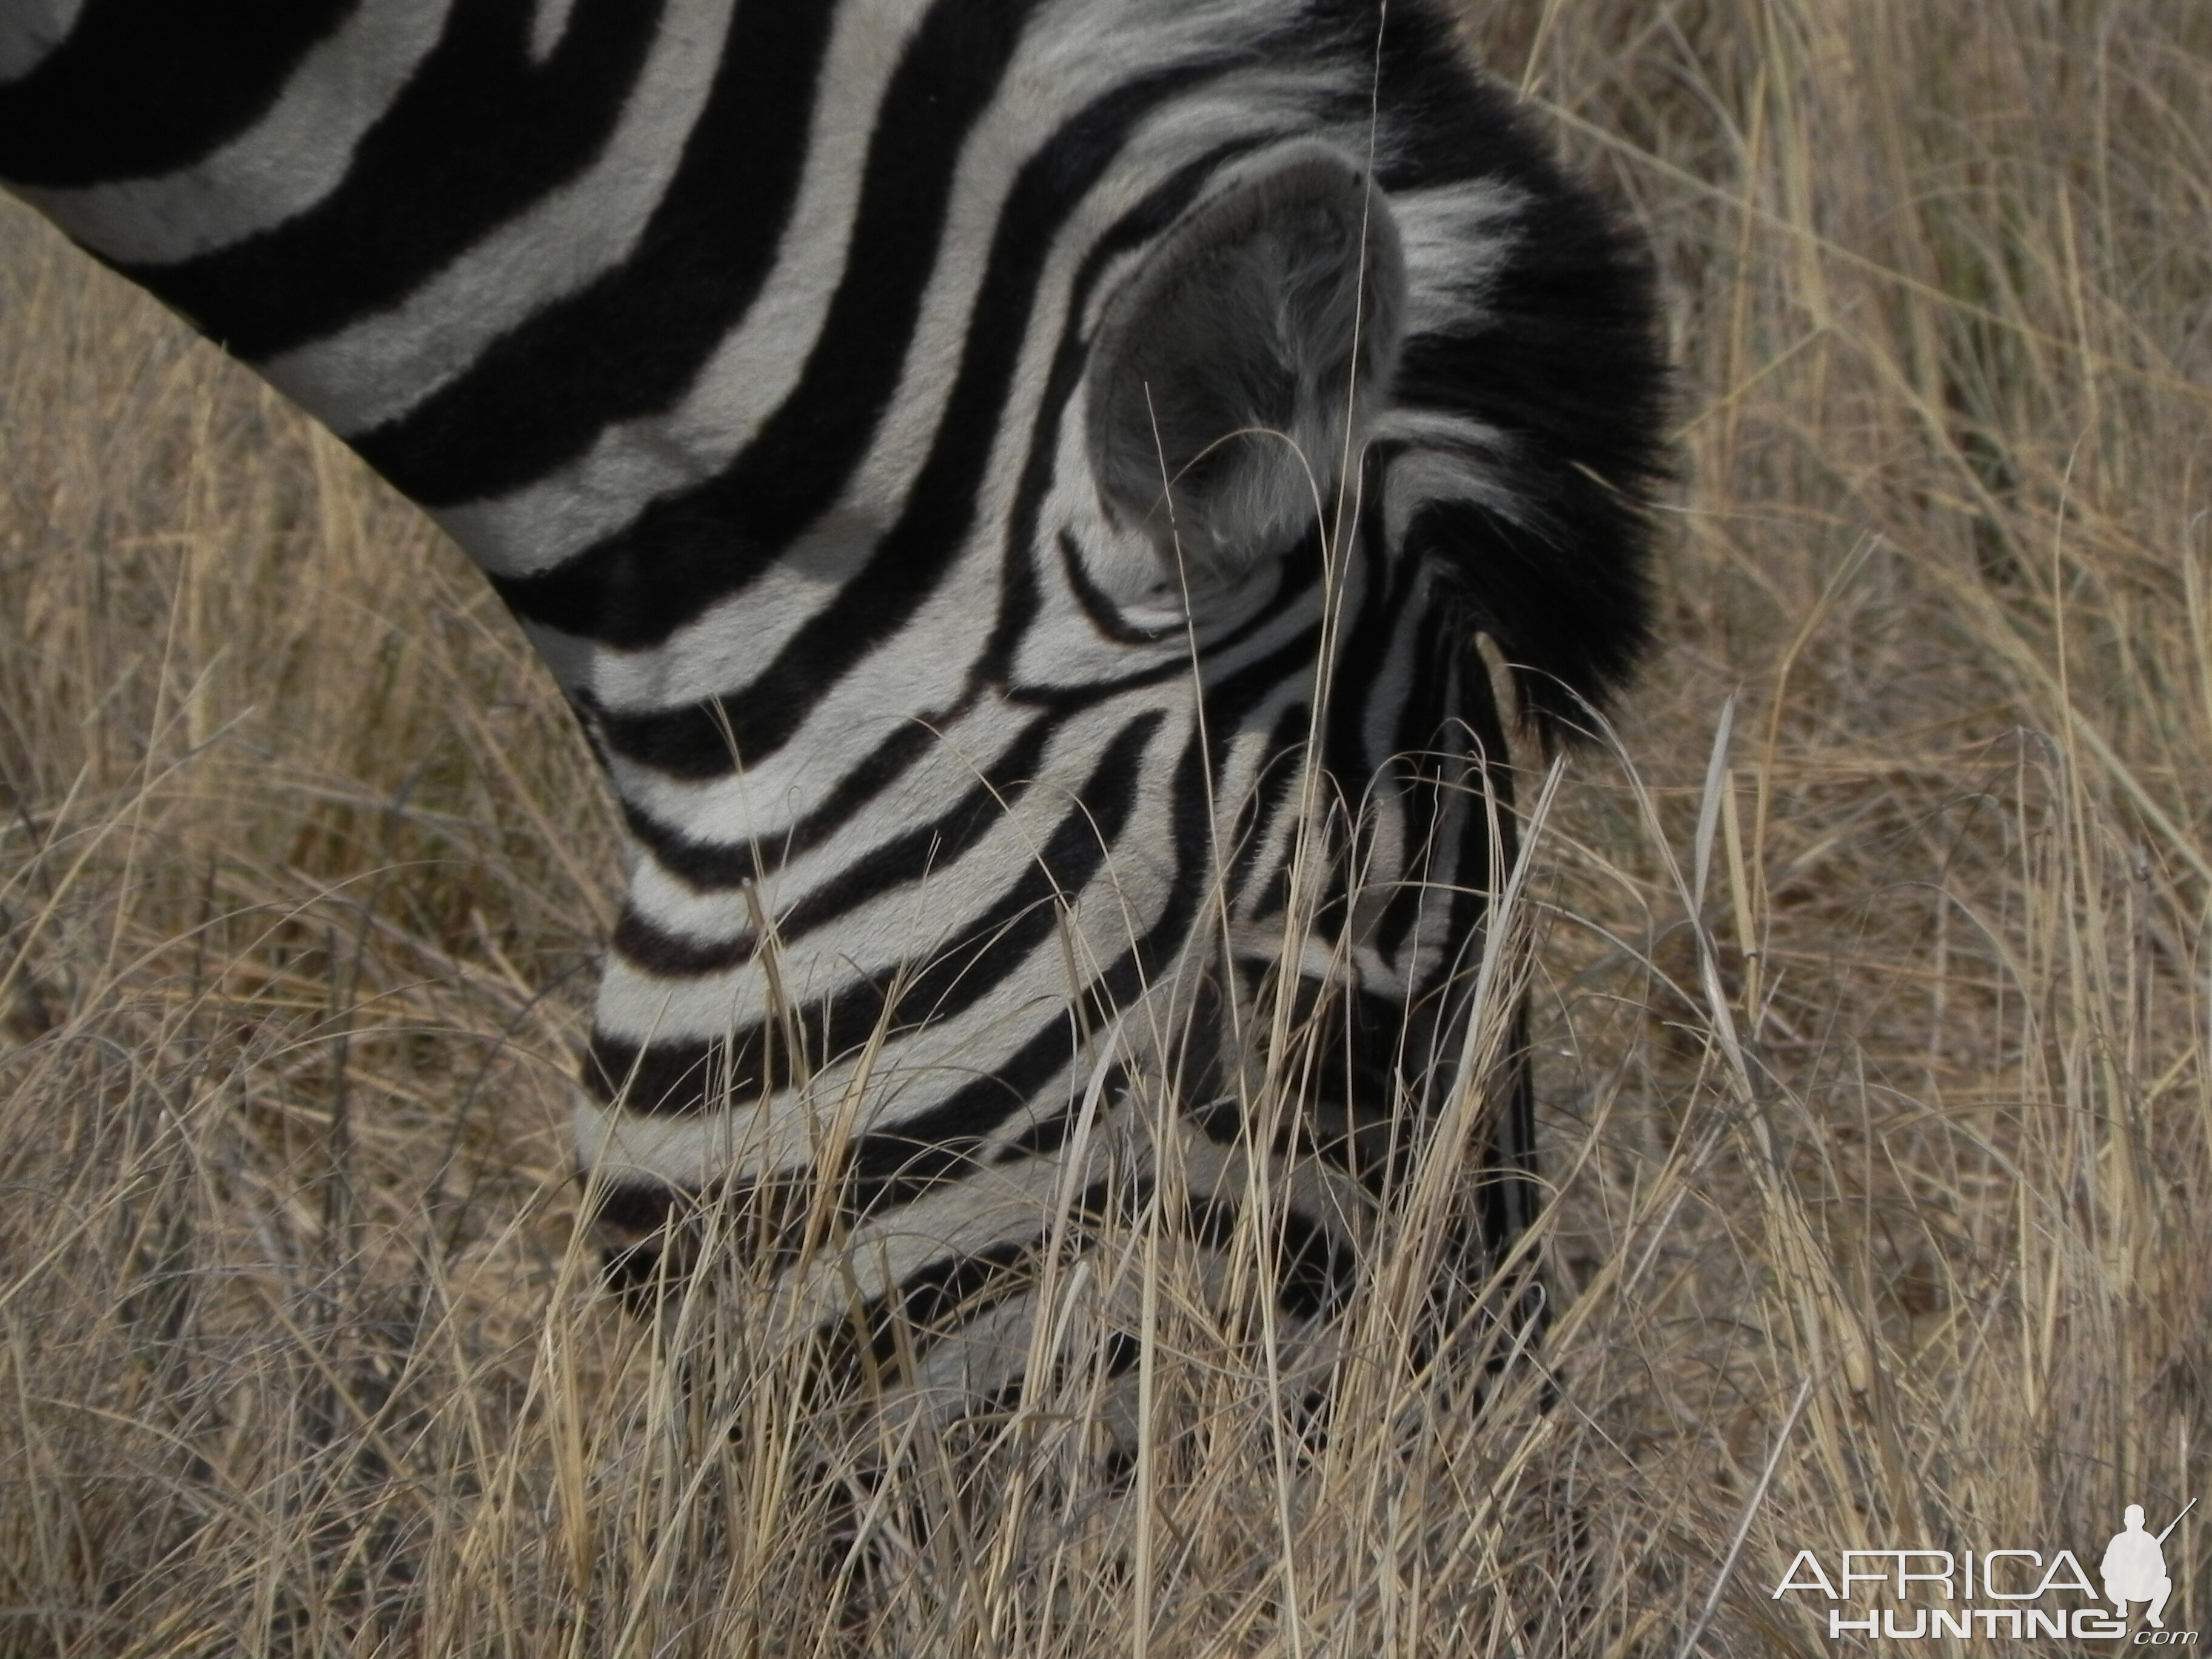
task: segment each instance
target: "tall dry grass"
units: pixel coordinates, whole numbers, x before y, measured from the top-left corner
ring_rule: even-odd
[[[2211,1490],[2212,1166],[2207,961],[2212,855],[2212,10],[2191,1],[1551,0],[1475,15],[1476,44],[1651,227],[1674,295],[1684,469],[1660,658],[1622,722],[1618,751],[1581,757],[1541,831],[1534,902],[1553,1317],[1543,1398],[1526,1366],[1479,1413],[1480,1367],[1356,1366],[1324,1446],[1285,1449],[1252,1350],[1218,1347],[1170,1277],[1158,1280],[1154,1408],[1181,1425],[1127,1503],[1087,1511],[1064,1422],[980,1463],[885,1424],[818,1421],[731,1308],[695,1303],[650,1326],[611,1310],[575,1249],[561,1121],[617,842],[587,757],[542,674],[463,562],[286,408],[16,211],[0,218],[0,1653],[142,1656],[252,1653],[1732,1654],[1834,1651],[1817,1601],[1768,1594],[1800,1547],[2098,1548],[2131,1500],[2161,1518]],[[2167,1542],[2183,1629],[2212,1595],[2202,1508]],[[1385,1338],[1416,1291],[1405,1254],[1382,1256],[1354,1315]]]

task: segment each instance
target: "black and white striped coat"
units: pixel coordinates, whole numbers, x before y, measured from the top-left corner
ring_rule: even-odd
[[[1465,986],[1509,836],[1500,729],[1474,636],[1498,641],[1534,725],[1554,731],[1620,680],[1645,635],[1644,523],[1662,378],[1642,258],[1462,59],[1425,0],[2,0],[0,177],[97,256],[154,292],[344,438],[479,562],[537,643],[602,754],[635,842],[629,898],[611,949],[575,1120],[579,1152],[633,1274],[673,1238],[672,1194],[747,1200],[787,1295],[836,1322],[859,1286],[878,1338],[903,1314],[922,1376],[957,1397],[998,1385],[1025,1340],[1020,1280],[1053,1223],[1107,1178],[1177,1158],[1200,1231],[1231,1225],[1256,1127],[1244,1121],[1272,984],[1327,1036],[1298,1094],[1313,1167],[1278,1255],[1284,1306],[1317,1314],[1343,1287],[1352,1224],[1329,1185],[1386,1189],[1371,1132],[1420,1120],[1450,1084]],[[1521,1089],[1498,1111],[1491,1242],[1516,1223],[1529,1131]],[[820,1179],[834,1183],[842,1250],[801,1250],[797,1221]]]

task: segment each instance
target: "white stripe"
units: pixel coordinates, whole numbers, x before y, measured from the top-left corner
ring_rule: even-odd
[[[775,659],[779,652],[821,611],[838,600],[878,548],[881,525],[872,517],[834,511],[773,559],[744,587],[701,611],[657,647],[627,652],[579,640],[574,648],[589,655],[584,682],[608,710],[623,714],[669,708],[744,690]],[[540,625],[533,633],[554,633]]]
[[[228,246],[297,216],[325,198],[342,181],[364,132],[384,113],[443,32],[449,0],[365,0],[347,21],[305,56],[274,106],[252,129],[190,167],[168,174],[69,190],[24,190],[21,193],[80,240],[117,262],[155,265],[178,263]]]
[[[492,342],[535,312],[579,289],[628,257],[667,186],[720,65],[733,0],[672,0],[621,119],[590,168],[496,228],[394,307],[259,366],[267,379],[343,436],[355,435],[397,417],[462,374]]]
[[[1528,526],[1534,522],[1529,503],[1510,487],[1503,456],[1495,459],[1443,451],[1414,451],[1395,459],[1386,478],[1384,497],[1386,534],[1392,547],[1399,546],[1413,519],[1423,507],[1439,501],[1462,501],[1486,507],[1509,521]]]
[[[744,764],[741,778],[724,779],[702,788],[616,757],[612,777],[620,793],[663,822],[679,827],[698,825],[700,840],[742,840],[757,820],[744,803],[758,801],[781,824],[817,807],[848,770],[876,746],[896,720],[957,706],[967,690],[969,668],[980,653],[995,618],[998,574],[995,566],[969,558],[907,618],[897,635],[866,652],[835,685],[811,684],[806,716],[787,742],[772,756]]]
[[[573,11],[573,0],[537,0],[529,46],[529,54],[533,64],[543,64],[554,53],[565,33]]]
[[[11,9],[0,17],[0,86],[21,80],[31,73],[73,29],[84,0],[12,0]]]

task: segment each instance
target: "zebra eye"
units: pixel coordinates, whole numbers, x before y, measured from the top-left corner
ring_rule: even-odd
[[[1298,539],[1331,495],[1364,405],[1382,392],[1395,358],[1406,285],[1398,235],[1387,204],[1360,169],[1328,147],[1306,142],[1279,150],[1246,169],[1170,230],[1107,308],[1092,353],[1086,410],[1091,465],[1108,510],[1122,523],[1141,526],[1164,559],[1181,557],[1213,581],[1231,580]]]

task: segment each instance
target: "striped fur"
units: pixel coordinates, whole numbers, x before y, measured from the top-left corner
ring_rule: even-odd
[[[1533,728],[1550,738],[1620,682],[1646,635],[1645,525],[1662,376],[1642,257],[1470,69],[1422,0],[0,0],[0,179],[325,422],[452,532],[520,617],[593,738],[635,838],[630,890],[601,987],[575,1131],[623,1272],[646,1273],[702,1193],[742,1200],[750,1250],[797,1308],[838,1326],[858,1293],[885,1357],[902,1318],[920,1382],[963,1401],[1008,1384],[1027,1342],[1023,1275],[1061,1228],[1169,1169],[1202,1243],[1231,1228],[1254,1155],[1273,1158],[1293,1197],[1277,1256],[1280,1303],[1300,1320],[1334,1306],[1395,1154],[1452,1085],[1468,975],[1510,836],[1504,738],[1474,636],[1500,643]],[[1329,1032],[1288,1138],[1243,1121],[1273,991]],[[1523,1218],[1531,1148],[1524,1077],[1495,1111],[1491,1247]],[[840,1249],[818,1249],[824,1189]]]

